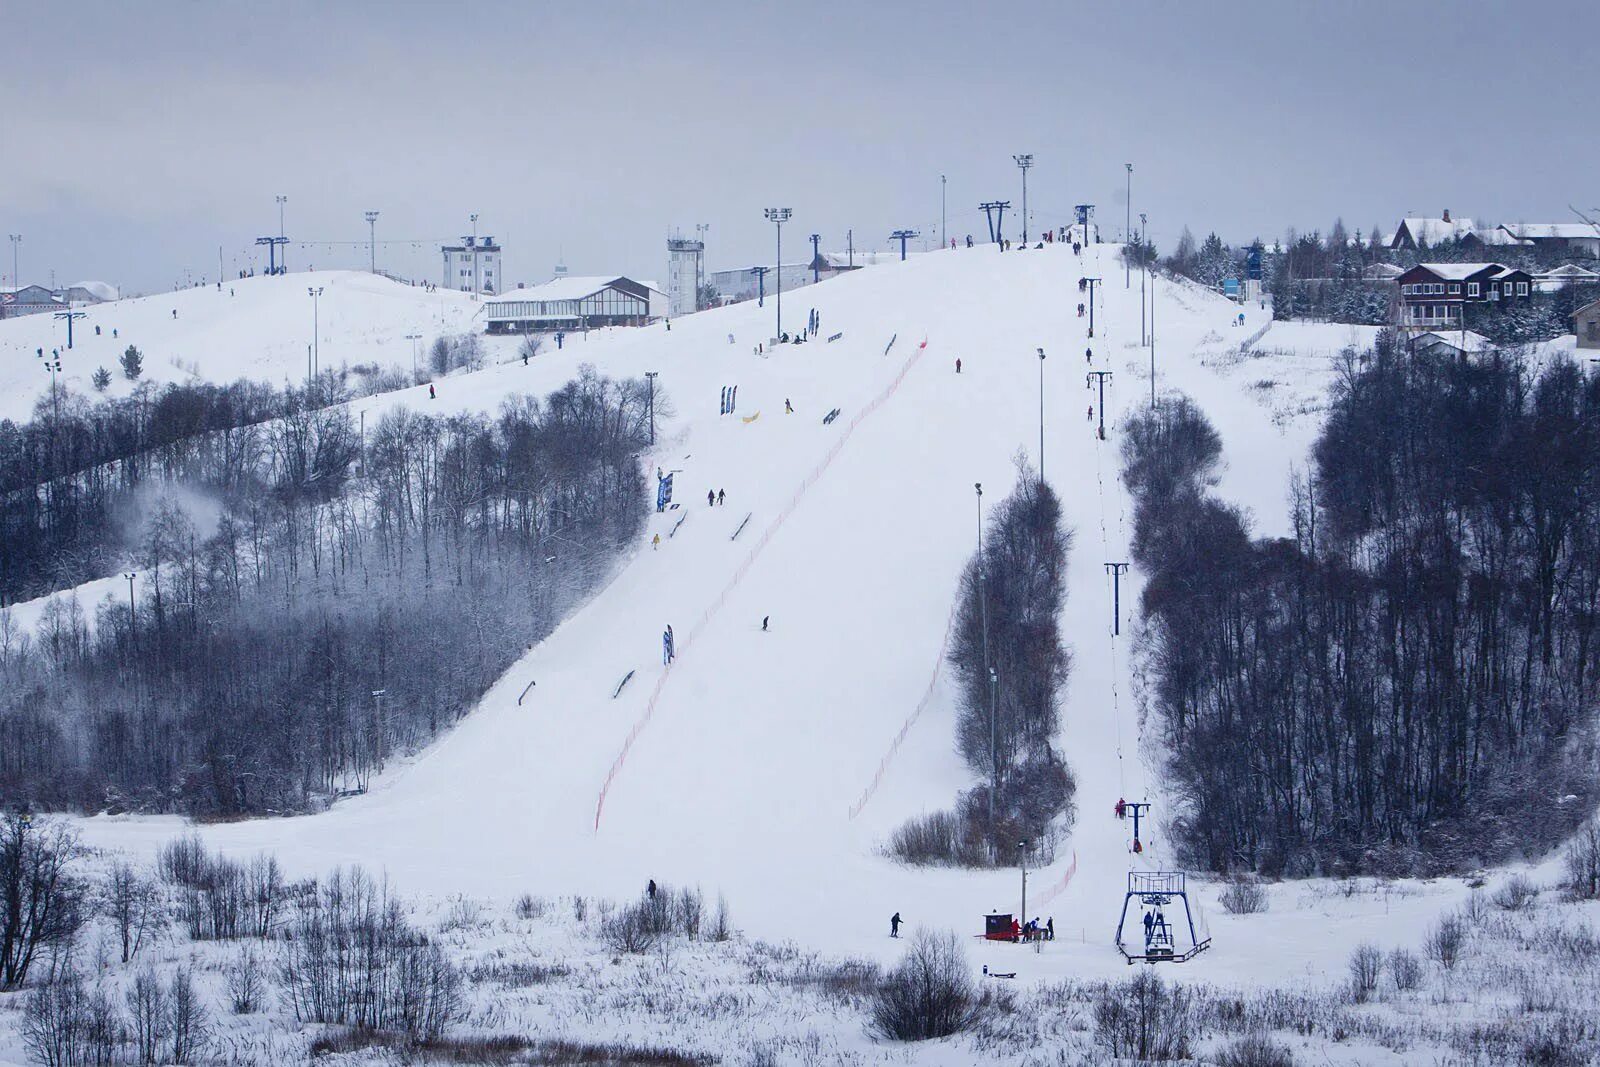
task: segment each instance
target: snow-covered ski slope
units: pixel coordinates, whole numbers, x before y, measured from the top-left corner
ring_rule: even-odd
[[[48,396],[50,379],[38,354],[59,350],[61,383],[74,392],[93,397],[92,374],[102,365],[113,374],[108,396],[126,396],[136,385],[124,377],[118,359],[129,345],[139,348],[144,358],[141,381],[168,382],[199,380],[224,383],[243,378],[279,385],[305,382],[308,350],[316,336],[320,369],[365,363],[410,368],[415,344],[405,335],[420,334],[420,357],[435,336],[481,327],[480,305],[467,294],[405,285],[366,272],[334,271],[259,277],[76,308],[84,316],[73,323],[73,348],[68,351],[66,323],[47,313],[0,320],[0,419],[27,420],[39,398]],[[307,291],[313,287],[323,291],[315,300]]]
[[[947,807],[972,780],[953,752],[954,690],[941,657],[959,571],[976,546],[977,481],[991,507],[1012,489],[1016,454],[1039,458],[1040,348],[1044,348],[1045,468],[1075,532],[1062,628],[1075,656],[1057,744],[1077,779],[1078,821],[1050,866],[1029,875],[1028,914],[1054,917],[1059,939],[1041,952],[974,942],[974,959],[1031,977],[1123,971],[1110,940],[1130,865],[1129,825],[1111,817],[1118,796],[1161,802],[1155,752],[1144,758],[1129,663],[1142,578],[1136,569],[1123,578],[1121,636],[1113,638],[1109,562],[1127,559],[1131,514],[1117,474],[1121,419],[1149,402],[1149,353],[1139,347],[1139,280],[1125,291],[1116,249],[1056,247],[1000,254],[991,247],[931,254],[842,277],[784,298],[786,328],[818,309],[823,340],[754,351],[773,332],[774,304],[730,307],[647,328],[574,339],[563,350],[444,380],[431,403],[424,387],[361,402],[371,419],[399,401],[428,410],[492,410],[512,392],[548,392],[589,361],[611,376],[656,371],[675,412],[662,418],[652,465],[675,472],[677,509],[654,515],[637,548],[607,588],[518,663],[451,734],[359,796],[317,816],[201,827],[208,841],[233,853],[270,849],[301,874],[353,861],[385,870],[403,891],[507,896],[523,892],[631,896],[650,878],[726,893],[738,924],[754,937],[793,938],[815,949],[894,956],[886,920],[979,933],[985,911],[1019,909],[1020,873],[908,869],[880,857],[879,844],[908,816]],[[1161,281],[1156,298],[1158,387],[1193,394],[1223,433],[1229,465],[1220,491],[1254,510],[1266,532],[1280,528],[1287,481],[1316,428],[1316,418],[1284,417],[1255,385],[1279,363],[1224,357],[1265,323],[1258,308],[1236,327],[1237,307],[1207,293]],[[1210,909],[1215,948],[1189,967],[1209,979],[1267,981],[1322,971],[1321,945],[1304,934],[1304,913],[1253,917],[1247,928]],[[148,854],[181,828],[176,819],[99,817],[84,824],[91,841]],[[1442,903],[1435,891],[1353,915],[1349,940],[1421,925]],[[1095,439],[1087,370],[1110,370],[1108,440]],[[1092,342],[1076,313],[1081,275],[1102,276]],[[678,661],[663,668],[660,636],[669,623],[677,634]],[[1142,867],[1169,861],[1158,821]],[[1331,353],[1350,338],[1349,327],[1330,327],[1317,341]],[[737,412],[718,414],[721,387],[738,385]],[[1292,375],[1326,376],[1325,363],[1306,361]],[[707,506],[707,489],[726,490],[725,505]],[[1284,382],[1315,396],[1319,381]]]

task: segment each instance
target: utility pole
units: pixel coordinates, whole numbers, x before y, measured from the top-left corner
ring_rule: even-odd
[[[992,201],[979,204],[981,208],[985,212],[989,227],[991,242],[998,244],[1002,242],[1003,220],[1004,210],[1010,207],[1010,203],[1006,201]]]
[[[948,236],[946,222],[946,205],[947,177],[941,173],[941,215],[940,242],[941,248],[948,244]]]
[[[853,229],[847,229],[847,265],[853,269]]]
[[[375,259],[375,223],[379,215],[379,211],[365,211],[364,216],[369,225],[369,272],[376,274]]]
[[[764,280],[765,276],[771,268],[763,266],[758,266],[751,268],[758,278],[758,307],[764,307]]]
[[[1040,412],[1039,427],[1039,452],[1040,464],[1039,475],[1041,483],[1045,481],[1045,411],[1044,388],[1045,384],[1044,369],[1046,354],[1043,348],[1039,347],[1037,351],[1039,359]]]
[[[697,238],[701,247],[700,251],[696,257],[696,274],[695,307],[696,311],[705,309],[701,295],[705,287],[705,258],[704,254],[705,242],[705,235],[709,230],[711,224],[696,224]]]
[[[1114,626],[1114,636],[1120,636],[1120,575],[1127,570],[1130,565],[1126,562],[1109,562],[1104,565],[1108,573],[1112,574],[1114,589],[1114,612],[1113,616]]]
[[[1105,436],[1104,416],[1105,412],[1104,394],[1106,382],[1112,378],[1112,371],[1091,371],[1086,376],[1086,388],[1095,388],[1098,384],[1099,394],[1099,418],[1098,435],[1100,439],[1104,440]]]
[[[890,240],[897,240],[900,242],[901,262],[905,261],[906,257],[906,248],[907,240],[913,238],[920,236],[919,231],[904,229],[900,229],[893,232],[890,236]]]
[[[284,218],[285,205],[288,199],[286,195],[279,195],[275,197],[279,209],[280,223],[278,238],[276,244],[282,248],[282,252],[279,258],[275,273],[286,274],[287,242],[285,233]]]
[[[814,283],[819,282],[819,261],[820,255],[819,251],[820,239],[820,234],[812,233],[809,239],[813,246],[813,258],[812,262],[813,278]]]
[[[777,235],[777,262],[774,268],[777,272],[776,293],[776,327],[775,337],[781,338],[783,333],[781,315],[781,225],[792,217],[792,209],[786,208],[764,208],[765,219],[775,223]]]
[[[1130,162],[1125,164],[1127,175],[1127,179],[1125,207],[1125,221],[1124,238],[1125,244],[1131,240],[1131,175],[1133,171],[1133,164]],[[1131,266],[1128,261],[1125,248],[1124,260],[1125,268],[1125,289],[1131,288],[1130,272]]]
[[[22,238],[22,234],[8,234],[13,250],[13,265],[12,284],[13,288],[20,289],[20,280],[18,272],[18,251]]]
[[[1088,336],[1092,339],[1094,335],[1095,287],[1103,281],[1098,277],[1086,277],[1080,279],[1081,287],[1086,287],[1089,295],[1089,317]]]
[[[1029,218],[1027,210],[1027,172],[1033,165],[1033,154],[1015,154],[1013,157],[1022,174],[1022,241],[1025,246],[1028,241],[1028,226]]]
[[[73,311],[69,301],[68,310],[54,313],[53,318],[60,320],[65,320],[67,324],[67,347],[69,351],[73,348],[73,328],[72,323],[76,319],[85,317],[86,313],[79,311]]]
[[[313,355],[311,370],[313,382],[318,370],[320,355],[319,314],[320,295],[324,292],[323,287],[308,287],[308,294],[313,298],[314,312],[314,325],[312,351]]]
[[[658,371],[647,371],[645,375],[649,384],[649,441],[652,447],[655,443],[654,389]]]

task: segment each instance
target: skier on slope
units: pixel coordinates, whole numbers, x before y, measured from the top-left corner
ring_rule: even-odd
[[[786,414],[795,413],[790,399],[786,397],[785,402],[785,410]]]
[[[969,234],[967,234],[965,240],[965,244],[968,249],[972,248],[974,244],[972,236]]]
[[[1086,347],[1085,354],[1087,364],[1092,365],[1092,347]]]
[[[890,922],[891,926],[891,938],[898,938],[899,934],[899,930],[902,920],[900,914],[897,912],[892,915]]]
[[[429,395],[430,399],[436,398],[435,386],[431,382],[429,385]]]
[[[718,489],[716,499],[719,506],[725,503],[725,490]]]
[[[1087,413],[1087,421],[1092,422],[1094,417],[1094,409],[1092,404],[1088,406]]]
[[[708,489],[707,498],[708,506],[714,506],[715,502],[715,494],[714,490]]]

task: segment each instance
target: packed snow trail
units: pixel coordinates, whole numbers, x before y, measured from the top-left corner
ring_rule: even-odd
[[[298,876],[356,862],[385,871],[401,892],[634,896],[649,878],[726,894],[736,923],[753,936],[795,940],[812,949],[894,958],[902,946],[885,938],[887,916],[899,910],[910,925],[977,932],[985,910],[1018,910],[1019,872],[905,869],[878,854],[884,839],[908,817],[949,807],[973,779],[955,751],[954,691],[940,664],[960,572],[975,549],[973,482],[999,500],[1015,481],[1013,456],[1038,450],[1039,347],[1045,347],[1046,469],[1076,535],[1061,626],[1076,662],[1064,696],[1057,747],[1077,780],[1077,822],[1046,869],[1031,872],[1030,912],[1055,917],[1059,942],[1024,960],[1013,946],[978,945],[971,956],[1032,978],[1124,973],[1109,938],[1129,868],[1126,829],[1110,812],[1118,795],[1145,795],[1129,682],[1129,626],[1107,657],[1110,590],[1102,564],[1127,541],[1117,519],[1127,510],[1115,460],[1121,413],[1144,402],[1148,381],[1138,345],[1119,342],[1138,320],[1138,292],[1098,287],[1096,366],[1115,370],[1103,446],[1082,419],[1084,326],[1075,315],[1077,277],[1113,273],[1116,248],[1056,246],[1002,254],[987,245],[862,270],[794,293],[794,324],[813,306],[838,340],[751,350],[774,332],[774,308],[737,305],[638,330],[597,331],[521,365],[513,339],[488,338],[489,368],[439,380],[435,402],[420,388],[354,402],[370,425],[396,403],[443,415],[495,411],[508,396],[550,393],[588,363],[612,377],[655,371],[677,414],[662,416],[648,469],[673,470],[679,507],[655,515],[607,585],[513,667],[467,717],[411,761],[394,761],[368,792],[319,815],[196,827],[209,843],[236,854],[271,849]],[[1226,337],[1236,306],[1195,291],[1161,306],[1161,387],[1193,393],[1222,430],[1230,464],[1219,491],[1265,516],[1274,516],[1309,433],[1289,441],[1240,382],[1188,356],[1211,335]],[[1214,949],[1197,973],[1216,979],[1297,973],[1320,958],[1316,947],[1289,943],[1243,957]],[[148,855],[185,826],[176,818],[106,817],[84,821],[87,840]],[[749,534],[729,540],[743,516],[781,516],[804,484],[803,498],[752,557]],[[893,399],[851,428],[821,423],[827,411],[863,412],[900,376]],[[671,622],[684,653],[664,685],[658,638]],[[596,792],[632,736],[636,739],[607,792],[602,833],[595,834]],[[909,368],[886,337],[936,339]],[[741,415],[718,415],[718,394],[737,384]],[[1124,577],[1125,620],[1143,588],[1136,570]],[[707,489],[726,492],[726,504],[706,505]]]
[[[892,397],[927,348],[926,338],[905,362],[898,374],[864,409],[851,419],[835,444],[800,485],[786,506],[768,526],[745,560],[730,578],[717,599],[700,617],[683,642],[683,648],[692,648],[696,638],[722,609],[730,595],[803,499],[808,489],[818,481],[849,441],[856,428]],[[621,770],[634,743],[655,712],[661,692],[670,676],[670,672],[662,672],[642,715],[629,732],[600,789],[596,804],[594,829],[598,834],[607,796],[614,780]]]

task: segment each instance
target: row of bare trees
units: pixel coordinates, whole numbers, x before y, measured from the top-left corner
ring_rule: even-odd
[[[1214,869],[1423,871],[1455,869],[1554,844],[1594,807],[1592,760],[1600,587],[1600,381],[1566,360],[1535,368],[1512,356],[1474,363],[1412,357],[1385,335],[1370,353],[1345,353],[1311,474],[1294,487],[1292,538],[1252,541],[1244,514],[1209,494],[1222,454],[1220,440],[1201,413],[1185,400],[1170,400],[1129,427],[1124,476],[1137,501],[1135,558],[1149,575],[1144,598],[1153,701],[1164,731],[1182,838],[1197,862]]]
[[[360,790],[391,755],[424,745],[466,711],[503,671],[602,578],[643,521],[646,495],[637,455],[648,442],[647,391],[642,381],[611,381],[589,369],[544,400],[517,397],[494,415],[430,416],[395,408],[362,436],[345,408],[289,404],[275,420],[250,429],[233,489],[165,483],[152,492],[136,547],[137,599],[122,593],[88,606],[67,598],[47,609],[37,633],[27,633],[0,608],[0,796],[54,806],[167,810],[224,815],[302,810],[344,790]]]

